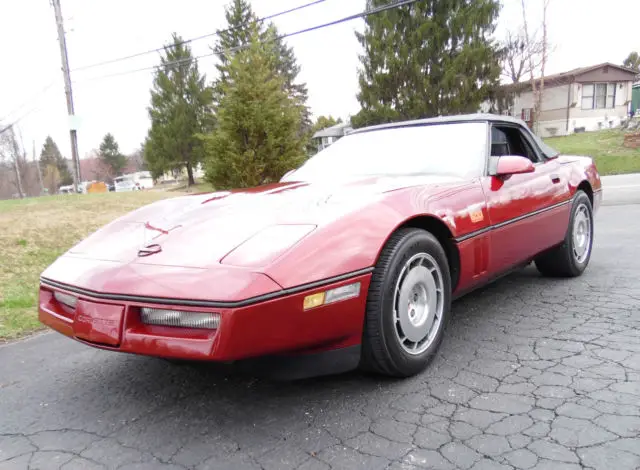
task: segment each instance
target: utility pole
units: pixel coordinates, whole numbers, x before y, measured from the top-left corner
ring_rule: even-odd
[[[77,137],[75,127],[72,122],[74,115],[74,107],[72,89],[68,59],[65,34],[61,9],[60,0],[52,0],[52,4],[55,12],[61,56],[62,68],[64,79],[68,113],[70,118],[70,137],[72,157],[74,166],[74,191],[78,193],[78,186],[81,181],[80,166],[78,154]]]
[[[39,160],[37,157],[36,152],[35,140],[33,140],[33,158],[36,164],[38,178],[41,190],[41,195],[44,194],[44,186],[40,167]]]

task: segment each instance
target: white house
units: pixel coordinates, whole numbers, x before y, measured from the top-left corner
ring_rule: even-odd
[[[312,137],[317,146],[318,151],[319,151],[330,145],[345,135],[352,130],[350,123],[340,123],[330,127],[317,131]]]
[[[590,131],[618,126],[629,117],[630,105],[632,98],[632,87],[637,74],[634,70],[610,63],[605,63],[592,66],[579,68],[566,72],[544,77],[544,90],[536,133],[543,137],[555,135],[567,135],[575,132]],[[501,86],[503,100],[482,103],[481,112],[497,112],[521,118],[531,127],[533,123],[533,94],[530,80],[519,83]],[[540,83],[540,79],[536,79],[536,88]]]

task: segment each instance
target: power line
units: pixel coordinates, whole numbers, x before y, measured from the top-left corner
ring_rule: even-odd
[[[49,84],[44,87],[39,91],[23,102],[18,106],[5,115],[4,117],[0,118],[0,122],[6,121],[8,118],[23,108],[30,103],[37,97],[47,92],[57,81],[57,79],[53,79]]]
[[[149,66],[141,68],[119,72],[111,73],[113,74],[102,75],[78,81],[73,81],[74,84],[79,83],[79,84],[92,81],[105,79],[139,72],[152,70],[161,68],[167,66],[180,64],[185,63],[203,58],[212,56],[216,54],[216,52],[213,52],[205,54],[199,56],[186,58],[168,62],[164,64],[159,65]]]
[[[310,32],[365,17],[395,8],[412,4],[420,0],[400,0],[388,4],[335,20],[330,22],[277,36],[271,40],[282,39]],[[164,67],[188,62],[215,55],[223,51],[218,50],[213,52],[193,57],[168,62],[164,64],[146,67],[109,74],[82,80],[76,83],[81,83],[98,80],[150,70],[159,69]],[[227,49],[225,53],[231,53],[239,51],[250,46],[249,43]]]
[[[129,55],[79,67],[72,70],[72,72],[81,71],[130,59],[156,52],[160,52],[164,50],[164,46],[161,47],[136,53]],[[317,0],[283,11],[261,18],[257,20],[259,23],[281,16],[324,2],[325,0]],[[218,35],[226,32],[230,32],[238,28],[226,28],[228,29],[221,30],[178,42],[171,46],[178,46]]]
[[[395,8],[412,4],[420,0],[399,0],[394,2],[355,14],[330,22],[283,35],[277,38],[280,39],[290,37],[335,25],[356,19],[362,18]],[[230,51],[234,52],[243,48],[248,47],[248,45],[244,45],[233,49]]]
[[[2,128],[0,128],[0,134],[2,134],[11,128],[29,115],[38,110],[41,108],[41,105],[37,105],[10,123]]]
[[[368,10],[336,20],[330,22],[277,36],[274,40],[286,38],[321,29],[356,19],[363,18],[395,8],[412,4],[420,0],[401,0]],[[100,80],[139,72],[157,69],[168,66],[212,56],[221,51],[217,51],[198,56],[174,61],[159,65],[147,67],[94,77],[77,82],[73,80],[73,83],[82,83],[96,80]],[[1,134],[40,107],[36,107],[0,130]],[[250,46],[250,44],[245,44],[228,50],[227,52],[236,52]]]

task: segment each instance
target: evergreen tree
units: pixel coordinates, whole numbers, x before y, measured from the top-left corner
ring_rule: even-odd
[[[227,69],[237,49],[247,46],[250,42],[250,31],[251,27],[258,19],[247,0],[235,0],[225,8],[225,17],[228,25],[225,29],[217,31],[218,41],[216,45],[213,49],[218,58],[219,62],[216,66],[220,77],[218,81],[220,85],[226,81],[228,77]]]
[[[67,165],[67,161],[62,155],[57,145],[51,136],[47,136],[42,148],[40,158],[40,165],[42,173],[46,173],[48,167],[52,166],[57,169],[56,176],[56,180],[61,185],[69,185],[73,183],[73,177]]]
[[[57,167],[52,164],[48,164],[44,169],[43,181],[43,185],[44,185],[49,194],[56,194],[60,185],[61,187],[60,173]]]
[[[272,23],[269,27],[268,34],[275,38],[272,43],[275,50],[276,62],[276,68],[284,77],[285,88],[291,97],[297,100],[303,107],[303,113],[302,120],[303,132],[309,129],[312,124],[310,111],[306,105],[308,98],[308,90],[306,84],[296,82],[299,73],[301,69],[297,62],[293,49],[286,44],[279,36],[277,28]]]
[[[199,72],[197,62],[193,57],[190,49],[175,32],[172,36],[173,43],[164,47],[164,55],[161,59],[161,65],[155,75],[151,96],[151,105],[148,110],[151,121],[151,127],[145,140],[144,155],[152,174],[156,177],[169,170],[181,169],[186,167],[189,186],[195,183],[193,172],[195,166],[203,160],[202,143],[197,135],[211,128],[214,119],[211,113],[212,91],[206,84],[206,76]]]
[[[387,122],[477,111],[480,104],[498,84],[500,71],[498,47],[489,37],[495,29],[500,6],[498,0],[424,0],[410,5],[391,9],[367,17],[365,32],[355,34],[365,51],[360,57],[362,67],[359,73],[360,91],[357,96],[362,108],[352,119],[353,126],[358,127]],[[388,4],[388,0],[366,0],[368,9]]]
[[[277,28],[272,22],[267,25],[259,21],[248,0],[235,0],[224,10],[228,26],[223,30],[218,30],[218,41],[214,49],[220,63],[216,65],[220,77],[216,84],[216,96],[219,97],[222,85],[228,76],[227,68],[234,55],[248,45],[250,41],[250,30],[253,25],[257,26],[259,40],[273,49],[276,70],[284,77],[283,86],[287,93],[304,107],[302,120],[301,133],[308,133],[311,126],[311,114],[306,105],[308,97],[308,91],[305,84],[296,83],[300,68],[292,48],[288,46],[280,36]]]
[[[320,130],[342,123],[342,119],[340,118],[336,119],[330,115],[328,116],[319,116],[316,120],[312,127],[312,130],[314,133]]]
[[[119,176],[127,165],[127,158],[119,151],[119,146],[114,137],[111,133],[107,133],[104,137],[99,148],[99,157],[101,161],[107,169],[111,177]]]
[[[285,78],[277,71],[277,58],[268,36],[274,32],[267,32],[266,42],[255,24],[250,28],[251,38],[248,46],[234,54],[226,69],[226,78],[220,85],[221,97],[217,107],[217,124],[212,133],[203,138],[208,156],[206,164],[207,179],[217,189],[252,186],[276,181],[287,171],[299,165],[304,158],[305,136],[299,134],[302,113],[301,104],[287,93],[284,86]]]

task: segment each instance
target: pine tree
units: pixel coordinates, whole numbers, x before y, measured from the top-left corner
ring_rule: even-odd
[[[101,161],[106,168],[112,178],[120,175],[127,165],[127,158],[119,151],[119,146],[114,137],[111,133],[107,133],[104,137],[99,148],[99,157]]]
[[[57,169],[56,176],[56,180],[61,185],[69,185],[73,183],[73,177],[67,165],[67,161],[62,155],[57,145],[50,135],[46,137],[40,156],[40,165],[42,173],[46,173],[48,167],[52,166]]]
[[[60,185],[61,187],[60,173],[57,167],[53,164],[49,164],[44,168],[43,183],[49,194],[56,194]]]
[[[213,132],[204,138],[208,159],[206,163],[207,180],[217,189],[253,186],[276,181],[287,171],[299,165],[304,158],[305,137],[299,133],[302,113],[301,105],[286,92],[284,85],[285,79],[277,70],[277,58],[269,41],[265,41],[255,24],[251,29],[251,41],[248,46],[235,54],[226,69],[226,79],[220,84],[221,98],[217,108],[217,124]]]
[[[145,142],[144,155],[152,174],[156,177],[169,170],[181,169],[186,167],[189,186],[195,183],[193,173],[194,167],[203,160],[202,142],[197,135],[211,128],[213,118],[211,113],[212,91],[206,84],[206,76],[199,72],[197,61],[193,57],[190,49],[175,32],[172,36],[172,44],[165,46],[160,68],[155,74],[151,97],[151,105],[148,110],[151,121],[151,127]]]
[[[342,123],[342,119],[337,117],[337,119],[330,115],[328,116],[322,116],[322,115],[317,118],[315,123],[313,124],[312,129],[314,133],[320,130]]]
[[[306,106],[308,98],[308,90],[306,84],[302,83],[296,83],[297,78],[301,69],[297,62],[293,49],[286,44],[283,39],[279,37],[279,33],[275,25],[271,24],[268,29],[268,35],[275,38],[272,43],[275,50],[276,60],[276,70],[285,77],[285,88],[291,97],[297,100],[303,107],[302,125],[303,127],[302,132],[309,131],[312,125],[310,109]]]
[[[472,112],[476,112],[480,104],[498,84],[500,71],[498,47],[489,37],[495,29],[500,6],[498,0],[424,0],[407,6],[399,7],[368,16],[364,33],[355,33],[365,51],[360,57],[362,67],[359,73],[360,92],[357,97],[363,109],[351,120],[354,127],[393,121]],[[366,0],[369,9],[388,4],[388,0]]]
[[[289,95],[298,101],[303,108],[303,113],[301,133],[308,133],[312,125],[310,111],[306,105],[308,98],[307,84],[297,83],[297,78],[300,71],[293,49],[286,44],[273,23],[266,25],[258,19],[247,0],[235,0],[225,9],[225,17],[227,21],[227,27],[223,30],[218,30],[218,41],[214,49],[220,63],[216,65],[219,73],[219,78],[216,84],[216,96],[219,97],[222,83],[228,78],[227,68],[234,55],[244,47],[248,46],[250,39],[250,29],[255,24],[258,29],[258,40],[272,47],[276,63],[275,68],[284,78],[283,86]]]
[[[216,45],[213,49],[218,58],[219,62],[216,66],[220,76],[218,83],[220,84],[226,81],[228,77],[227,69],[237,49],[247,46],[250,41],[250,28],[258,19],[247,0],[235,0],[225,8],[225,15],[227,26],[225,29],[217,31],[218,41]]]

